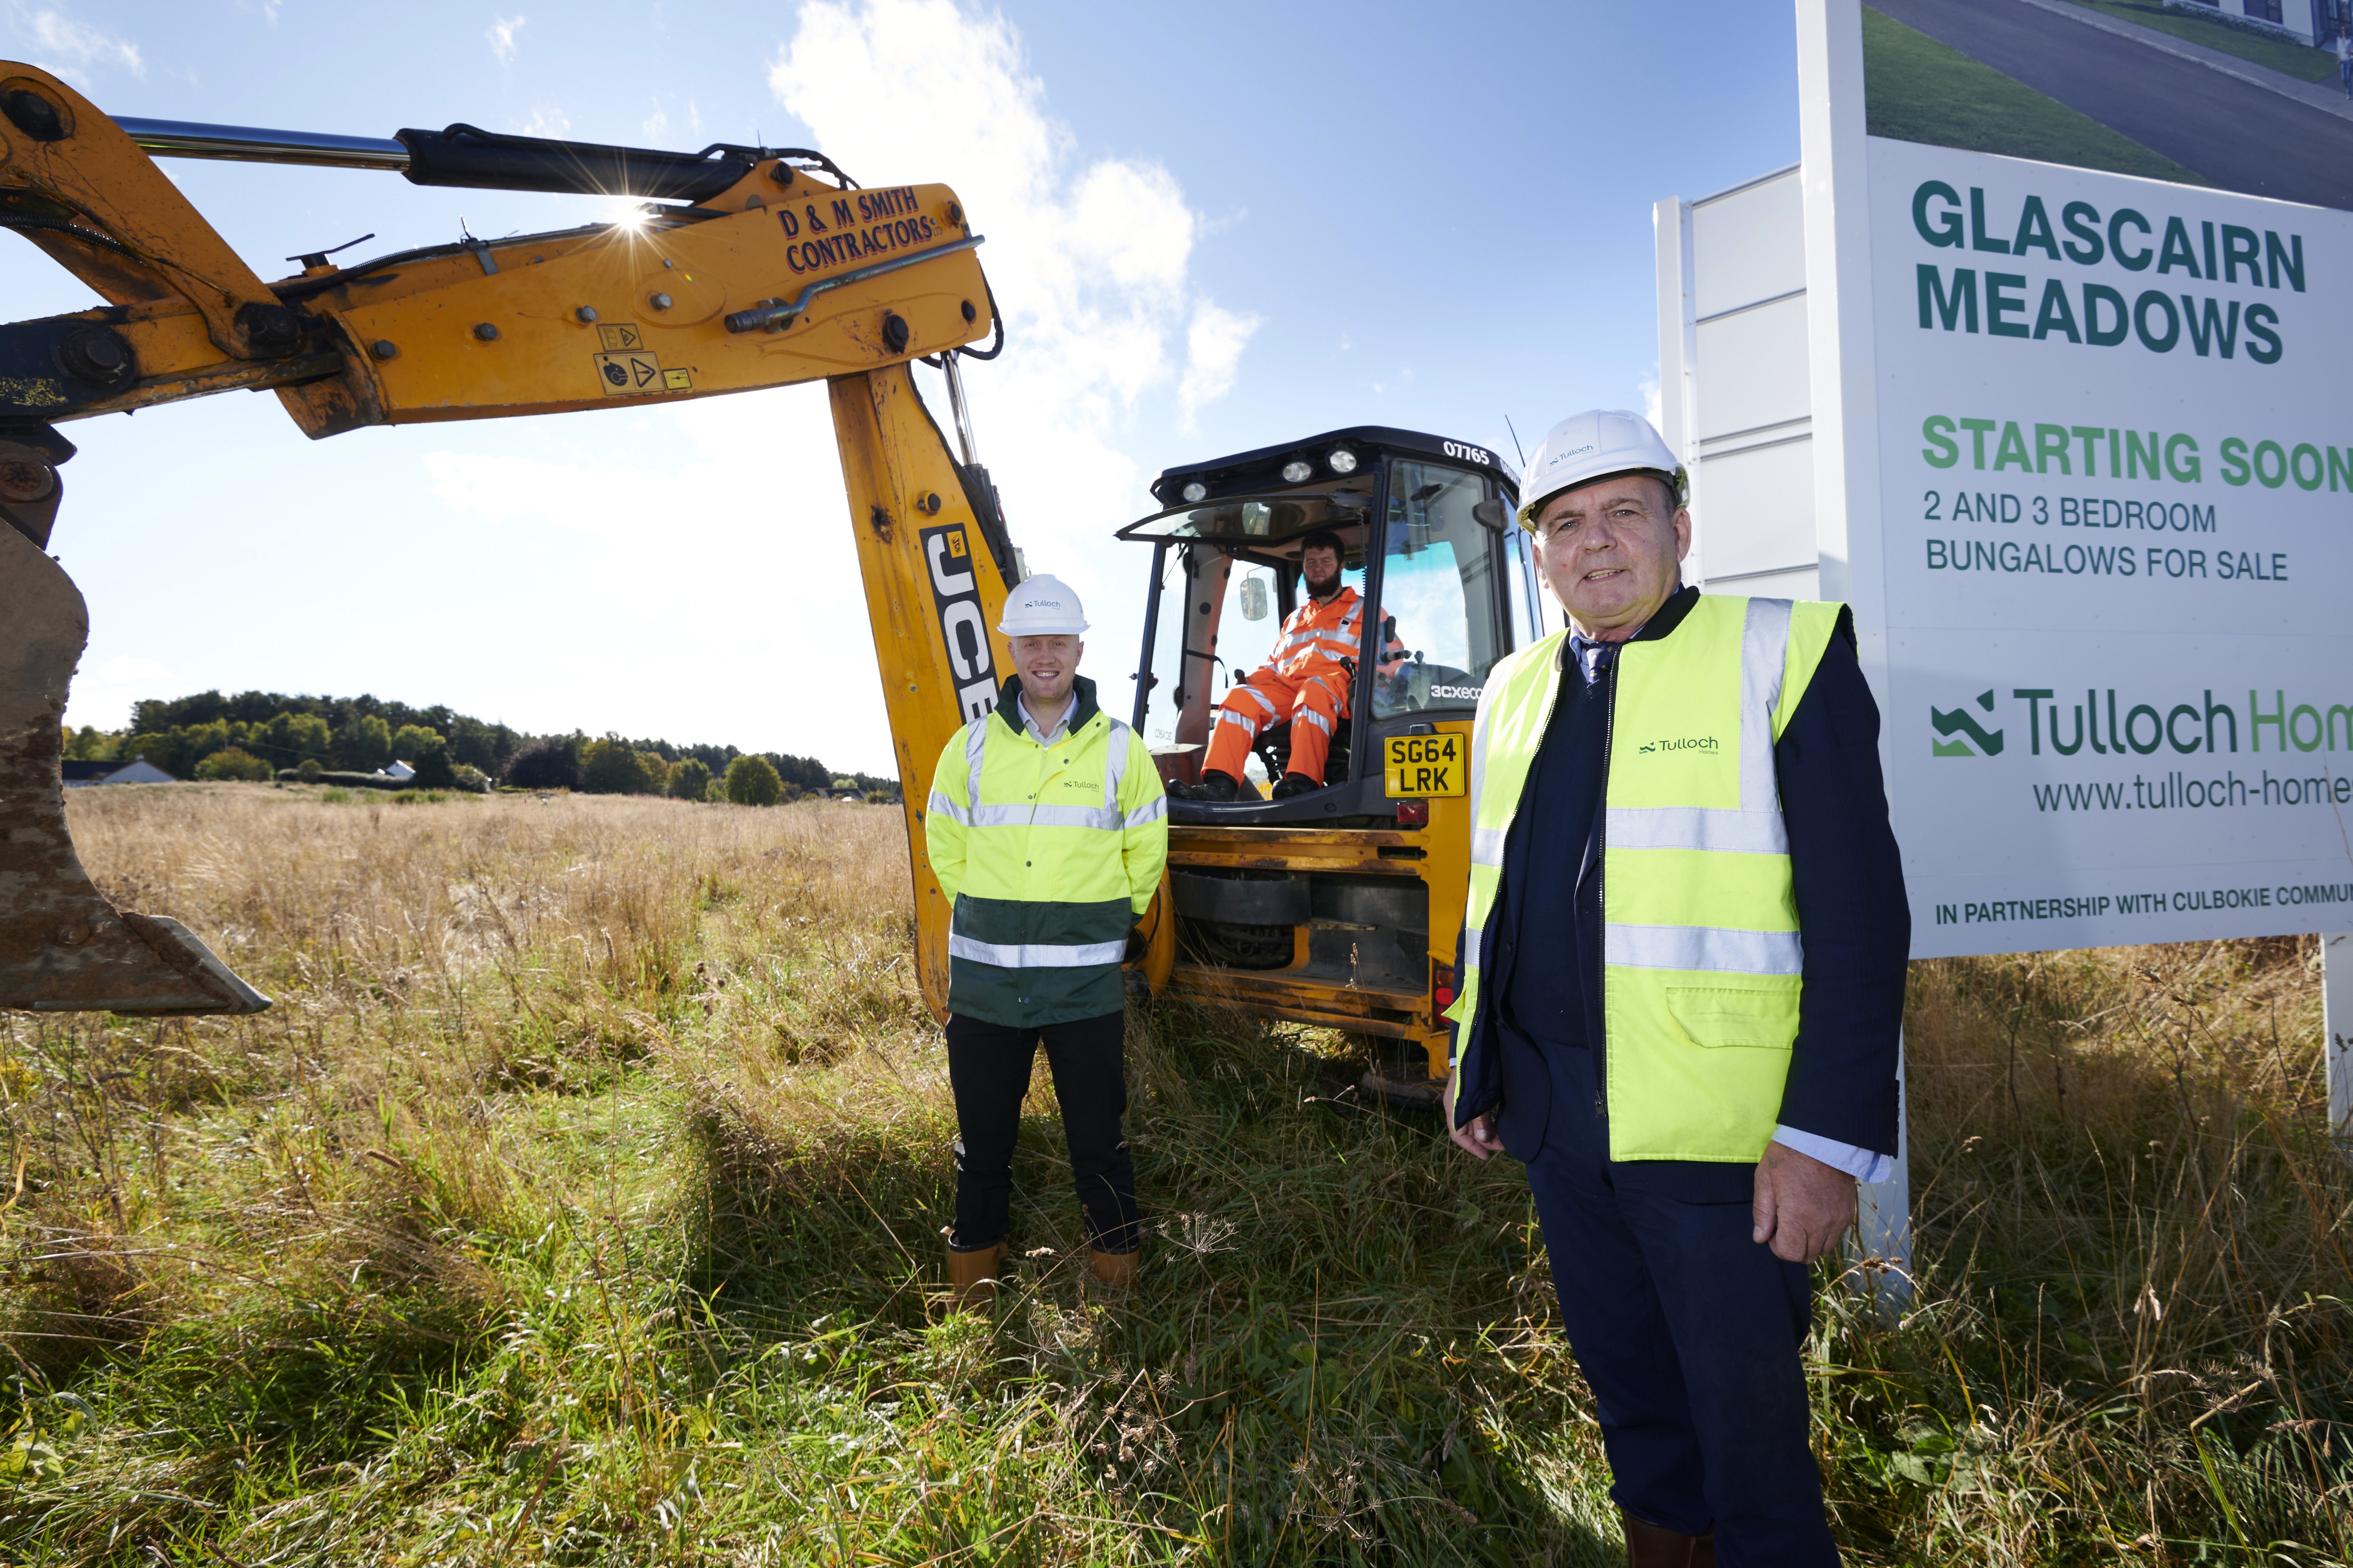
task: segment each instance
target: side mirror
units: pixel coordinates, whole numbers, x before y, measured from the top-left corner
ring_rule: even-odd
[[[1472,510],[1473,517],[1482,525],[1492,531],[1504,532],[1513,521],[1513,511],[1501,498],[1492,498],[1476,504]]]
[[[1266,618],[1271,609],[1267,584],[1263,578],[1253,575],[1245,578],[1240,586],[1240,600],[1243,616],[1246,620],[1255,622]]]

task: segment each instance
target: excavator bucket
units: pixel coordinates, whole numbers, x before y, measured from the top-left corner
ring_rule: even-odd
[[[0,1008],[157,1015],[256,1013],[271,1005],[175,921],[118,910],[96,889],[78,858],[66,824],[60,772],[61,722],[69,679],[87,642],[88,616],[80,592],[28,532],[26,512],[54,514],[55,470],[39,453],[0,442],[0,494],[11,504],[0,505]],[[44,468],[50,494],[26,497],[41,487]],[[37,533],[46,540],[47,516],[38,516]]]

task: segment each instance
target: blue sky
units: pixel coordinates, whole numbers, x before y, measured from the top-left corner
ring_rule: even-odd
[[[1787,6],[1095,5],[883,0],[799,5],[406,5],[387,12],[294,0],[18,4],[5,10],[9,56],[58,71],[111,113],[377,135],[451,122],[691,151],[714,140],[821,146],[864,183],[950,182],[972,209],[1012,339],[1003,361],[968,368],[979,440],[1031,566],[1072,581],[1093,619],[1086,668],[1124,710],[1148,557],[1108,534],[1150,507],[1143,487],[1160,468],[1361,422],[1405,425],[1511,450],[1507,414],[1525,440],[1579,406],[1641,406],[1657,367],[1651,203],[1703,194],[1796,159],[1793,18]],[[810,385],[679,406],[364,431],[308,443],[270,397],[239,394],[69,426],[80,447],[52,546],[90,600],[93,634],[69,718],[114,727],[134,698],[254,688],[436,701],[537,731],[576,729],[815,753],[843,766],[886,770],[891,753],[821,389]],[[556,227],[608,216],[617,203],[410,186],[393,174],[165,162],[164,168],[265,279],[297,269],[280,257],[375,233],[355,258],[457,237]],[[0,244],[0,280],[17,319],[86,308],[95,298],[26,244]]]

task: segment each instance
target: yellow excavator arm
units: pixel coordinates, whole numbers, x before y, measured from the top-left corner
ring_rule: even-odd
[[[313,439],[371,425],[497,417],[691,398],[827,379],[914,854],[922,989],[935,1014],[944,1016],[947,915],[918,832],[933,763],[953,731],[990,704],[1007,662],[997,626],[1016,561],[964,409],[957,353],[999,331],[969,216],[945,184],[859,187],[816,153],[719,146],[691,155],[501,135],[461,125],[378,140],[109,119],[57,78],[28,66],[0,62],[0,218],[107,300],[101,308],[0,329],[0,1007],[154,1014],[253,1012],[269,1005],[176,921],[114,910],[84,875],[65,825],[58,755],[67,689],[89,631],[82,596],[47,551],[73,450],[58,425],[232,389],[272,389]],[[385,169],[420,184],[669,198],[629,221],[410,251],[344,268],[312,254],[298,277],[263,283],[155,165],[156,154]],[[945,369],[963,446],[960,462],[920,399],[907,362],[920,356]]]

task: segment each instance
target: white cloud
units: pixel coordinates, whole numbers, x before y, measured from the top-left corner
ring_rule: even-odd
[[[531,117],[524,126],[522,134],[543,137],[562,137],[569,132],[571,122],[563,110],[557,106],[535,106]]]
[[[1260,317],[1229,311],[1206,300],[1197,307],[1187,335],[1187,361],[1179,391],[1185,428],[1191,429],[1198,407],[1223,395],[1233,385],[1241,352],[1262,321]]]
[[[1003,359],[965,364],[979,445],[1031,570],[1058,574],[1082,595],[1092,622],[1086,664],[1110,708],[1127,710],[1150,553],[1111,540],[1113,529],[1151,509],[1146,468],[1125,450],[1145,407],[1188,414],[1229,392],[1257,318],[1206,299],[1192,268],[1204,224],[1168,170],[1149,159],[1091,157],[1054,118],[1009,23],[946,0],[809,0],[772,66],[769,83],[807,138],[867,184],[947,182],[972,213],[1008,338]],[[704,653],[707,679],[664,689],[668,727],[822,755],[840,766],[891,767],[892,746],[828,402],[820,386],[801,386],[650,409],[629,422],[592,414],[598,434],[556,421],[522,455],[441,450],[427,459],[434,499],[500,531],[556,543],[599,616],[639,637],[690,639]],[[701,124],[696,105],[664,94],[647,133]],[[918,366],[918,384],[943,427],[950,424],[938,374]],[[1187,458],[1158,432],[1137,443],[1158,462]],[[602,668],[603,650],[584,647],[570,656]]]
[[[496,18],[485,34],[495,58],[503,65],[512,64],[516,55],[516,36],[527,23],[527,17],[519,15],[511,18]]]
[[[650,145],[657,145],[671,130],[671,114],[658,93],[651,99],[652,110],[649,116],[641,121],[641,132]],[[702,124],[697,102],[690,96],[684,109],[684,133],[700,133]]]
[[[19,13],[21,26],[28,32],[45,64],[60,68],[69,66],[120,68],[142,79],[146,75],[146,65],[139,45],[97,26],[76,20],[55,8]]]
[[[1659,373],[1654,369],[1641,376],[1638,382],[1638,390],[1641,395],[1645,416],[1655,429],[1662,427],[1662,392]]]
[[[1190,269],[1204,224],[1173,175],[1155,161],[1090,156],[1048,109],[1046,86],[1029,70],[1018,33],[1000,13],[972,13],[951,0],[810,0],[769,73],[772,89],[820,147],[863,181],[942,180],[954,185],[988,244],[980,251],[1007,324],[1005,358],[966,367],[983,453],[1007,498],[1009,522],[1032,568],[1062,574],[1091,605],[1091,647],[1107,689],[1133,661],[1143,552],[1110,542],[1110,529],[1141,511],[1146,472],[1120,448],[1147,393],[1175,389],[1187,413],[1230,388],[1233,365],[1217,360],[1244,318],[1203,299]],[[1179,352],[1198,333],[1189,402],[1179,382]]]

